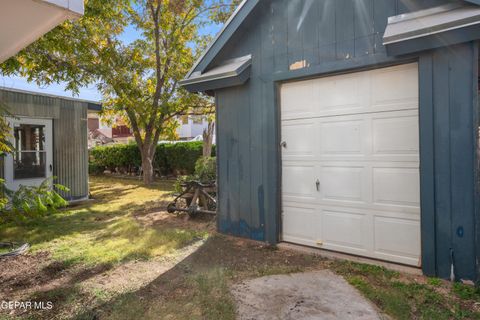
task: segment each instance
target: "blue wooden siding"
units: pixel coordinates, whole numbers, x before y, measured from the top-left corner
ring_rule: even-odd
[[[451,2],[446,0],[410,1],[393,0],[263,0],[256,8],[211,64],[252,53],[251,79],[243,86],[216,91],[218,114],[219,203],[219,230],[226,233],[274,243],[278,241],[280,226],[280,196],[279,117],[276,86],[283,81],[357,70],[414,61],[419,61],[420,81],[422,220],[422,248],[423,266],[425,274],[449,277],[453,255],[457,277],[472,279],[476,277],[475,212],[474,175],[476,160],[474,151],[476,119],[477,93],[473,90],[476,74],[477,44],[469,43],[420,54],[400,57],[388,57],[382,42],[383,33],[389,16]],[[303,67],[293,70],[294,65]]]

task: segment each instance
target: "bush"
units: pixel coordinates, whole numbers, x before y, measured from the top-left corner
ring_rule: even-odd
[[[53,178],[47,178],[38,186],[20,186],[19,190],[13,191],[6,188],[2,179],[0,186],[2,194],[5,194],[7,202],[4,202],[0,210],[0,211],[4,215],[0,216],[0,221],[5,219],[9,215],[14,217],[17,219],[23,219],[30,217],[41,216],[51,212],[55,212],[59,208],[66,207],[68,203],[56,190],[66,192],[70,190],[62,185],[53,183]]]
[[[202,157],[203,142],[181,142],[173,144],[158,144],[154,161],[154,168],[160,173],[164,175],[171,175],[169,174],[180,175],[193,174],[195,170],[195,164],[198,159]],[[136,144],[117,144],[119,145],[103,146],[96,147],[90,150],[90,158],[89,165],[90,173],[95,174],[101,173],[106,169],[111,171],[124,172],[130,172],[137,171],[141,165],[141,157],[140,152]],[[215,145],[212,152],[215,153]]]
[[[195,175],[197,179],[201,182],[206,183],[211,182],[216,180],[216,158],[214,157],[202,157],[197,160],[195,167]]]
[[[176,181],[174,185],[174,191],[180,194],[183,190],[182,184],[188,181],[196,180],[205,183],[210,183],[216,181],[216,157],[200,157],[196,162],[195,166],[195,170],[193,175],[189,175],[179,176]]]

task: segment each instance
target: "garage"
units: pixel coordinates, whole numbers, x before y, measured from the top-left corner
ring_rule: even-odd
[[[218,203],[217,228],[221,233],[264,242],[274,246],[283,242],[290,248],[311,247],[321,254],[329,251],[369,258],[371,263],[386,261],[421,269],[425,275],[447,279],[480,281],[480,99],[480,0],[433,0],[425,1],[399,0],[378,1],[366,0],[244,0],[236,12],[180,84],[189,92],[201,92],[214,97],[216,106]]]
[[[419,171],[418,82],[418,67],[416,63],[282,84],[280,88],[282,155],[282,233],[281,240],[289,242],[416,266],[420,266],[420,186]]]

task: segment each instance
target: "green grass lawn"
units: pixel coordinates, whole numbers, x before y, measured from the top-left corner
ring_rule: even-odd
[[[0,260],[0,300],[20,300],[53,301],[55,308],[50,311],[39,311],[13,316],[0,312],[0,319],[88,319],[235,319],[235,306],[229,291],[229,285],[245,279],[275,274],[284,274],[328,268],[342,276],[368,298],[381,310],[394,319],[480,319],[480,293],[471,286],[450,283],[442,280],[402,274],[379,267],[342,261],[333,261],[316,256],[276,249],[260,243],[220,235],[215,232],[215,221],[208,217],[188,220],[163,212],[171,197],[172,182],[159,182],[148,188],[143,186],[138,180],[91,177],[91,190],[94,200],[50,215],[25,222],[11,222],[0,226],[0,241],[27,241],[33,246],[30,254],[11,260]]]
[[[122,180],[107,178],[91,177],[91,191],[95,198],[91,203],[63,210],[55,214],[23,223],[11,223],[0,226],[0,239],[8,239],[12,241],[28,241],[32,246],[32,251],[45,250],[51,252],[54,259],[67,263],[102,264],[115,263],[135,259],[145,259],[170,253],[197,238],[206,236],[207,232],[197,232],[183,229],[169,228],[149,228],[141,225],[134,217],[135,213],[144,213],[156,209],[163,209],[170,198],[172,187],[172,182],[162,182],[147,188],[142,186],[138,180]]]

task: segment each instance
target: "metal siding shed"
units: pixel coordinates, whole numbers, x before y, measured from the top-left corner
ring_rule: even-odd
[[[101,105],[95,102],[19,90],[8,89],[2,88],[0,92],[0,103],[4,104],[13,116],[44,119],[52,119],[53,125],[53,175],[58,179],[54,181],[67,187],[71,190],[63,195],[67,200],[83,199],[88,197],[89,189],[88,185],[87,112],[88,107],[98,109]],[[2,174],[4,170],[2,161]]]

